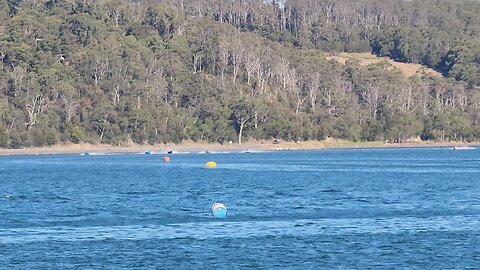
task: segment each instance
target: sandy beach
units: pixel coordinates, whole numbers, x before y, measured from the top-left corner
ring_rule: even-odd
[[[56,154],[81,154],[86,152],[91,153],[144,153],[147,151],[158,154],[170,151],[174,153],[181,153],[190,152],[194,153],[201,152],[227,152],[250,151],[275,151],[332,149],[345,148],[395,148],[418,147],[442,147],[471,146],[480,145],[480,143],[446,142],[425,142],[403,143],[367,142],[351,142],[331,139],[323,141],[282,142],[275,144],[271,141],[251,141],[241,144],[234,143],[230,144],[207,143],[195,142],[183,142],[179,144],[169,144],[147,145],[132,144],[121,146],[116,146],[101,144],[96,145],[90,144],[62,144],[46,147],[35,147],[20,149],[0,149],[0,155],[33,155]]]

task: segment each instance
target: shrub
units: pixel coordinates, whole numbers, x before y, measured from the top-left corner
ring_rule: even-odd
[[[4,128],[0,128],[0,147],[3,148],[7,148],[8,146],[8,142],[9,140],[7,130]]]
[[[73,127],[70,136],[70,141],[77,144],[81,142],[85,139],[85,134],[84,129],[78,126],[74,126],[76,127]]]

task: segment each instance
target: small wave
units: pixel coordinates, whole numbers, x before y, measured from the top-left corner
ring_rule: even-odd
[[[324,189],[319,192],[328,193],[337,193],[342,192],[341,190],[333,189]]]
[[[82,156],[107,156],[122,155],[126,155],[130,153],[113,152],[115,153],[96,152],[88,152],[80,154]]]
[[[59,195],[58,195],[52,194],[54,195],[50,195],[45,197],[44,198],[48,200],[63,201],[72,201],[74,200],[70,198],[65,196]]]
[[[124,195],[135,196],[141,197],[143,195],[149,195],[154,194],[154,192],[148,191],[131,191],[122,193],[120,193]]]
[[[72,201],[74,200],[70,198],[62,195],[55,194],[35,195],[29,195],[31,196],[23,195],[7,194],[3,196],[5,197],[4,198],[8,200],[31,200],[36,202],[43,201],[61,201],[65,202],[68,201]]]
[[[243,153],[265,153],[269,151],[264,150],[247,150],[242,152]]]
[[[198,154],[227,154],[232,153],[234,152],[228,151],[212,151],[206,150],[208,151],[200,151],[195,153]],[[185,153],[187,152],[182,152]]]
[[[304,223],[300,222],[296,224],[293,226],[298,227],[311,226],[315,225],[315,222],[306,222]],[[322,227],[322,229],[324,229],[327,227]]]
[[[369,199],[364,197],[360,197],[355,200],[358,202],[369,203],[373,201]]]
[[[165,239],[182,239],[186,238],[200,240],[220,238],[235,239],[243,238],[281,236],[301,236],[319,235],[388,234],[412,233],[429,231],[444,232],[478,232],[480,228],[480,215],[472,216],[442,216],[425,218],[411,217],[383,218],[339,219],[310,219],[290,220],[229,222],[229,221],[220,222],[214,221],[181,223],[158,225],[99,226],[87,227],[75,227],[71,226],[51,227],[18,228],[0,229],[0,244],[15,243],[24,243],[54,241],[74,242],[79,241],[101,241],[109,239],[126,240]]]
[[[8,200],[24,200],[29,198],[25,195],[19,195],[11,194],[8,194],[4,195],[4,198]]]
[[[151,155],[155,153],[153,152],[149,152],[148,154],[145,152],[135,152],[131,154],[136,155]]]
[[[205,154],[204,150],[203,152],[198,152],[182,151],[174,151],[172,152],[157,152],[158,154],[169,155],[187,154]]]
[[[95,156],[103,156],[110,155],[112,154],[102,153],[90,153],[90,155]]]

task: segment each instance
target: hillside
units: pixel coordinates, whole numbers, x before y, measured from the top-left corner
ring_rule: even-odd
[[[445,17],[446,21],[457,22],[446,27],[427,14],[423,25],[411,20],[422,7],[437,15],[452,9],[451,1],[436,1],[428,4],[418,1],[357,1],[363,5],[363,16],[346,1],[285,1],[282,6],[275,1],[227,1],[220,7],[217,1],[124,1],[116,0],[94,1],[0,1],[0,147],[11,148],[51,145],[59,143],[100,143],[118,145],[134,142],[139,144],[174,143],[186,140],[209,142],[282,139],[287,141],[324,139],[330,137],[353,141],[377,141],[404,142],[416,138],[440,141],[478,141],[480,137],[480,94],[478,86],[480,57],[477,49],[480,23],[468,10],[480,10],[478,4],[456,1],[455,12]],[[384,12],[382,21],[367,22],[362,29],[357,28],[359,20]],[[407,39],[418,30],[423,36],[413,40]],[[392,5],[405,5],[394,14]]]

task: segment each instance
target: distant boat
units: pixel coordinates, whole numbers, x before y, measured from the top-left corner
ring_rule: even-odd
[[[166,153],[171,154],[174,152],[171,150],[170,150]]]
[[[457,146],[452,149],[454,150],[471,150],[476,149],[475,147],[463,146]]]

